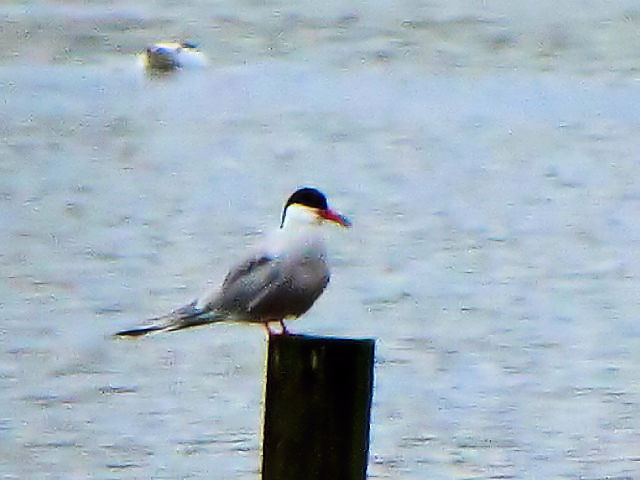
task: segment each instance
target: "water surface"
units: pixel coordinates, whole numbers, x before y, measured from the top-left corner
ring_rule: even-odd
[[[265,339],[261,327],[225,325],[128,342],[111,340],[112,332],[180,305],[222,279],[229,265],[265,231],[277,225],[283,200],[300,184],[313,183],[325,190],[334,206],[354,219],[352,231],[331,233],[333,276],[330,288],[307,316],[290,326],[295,332],[378,338],[370,478],[634,478],[640,470],[639,285],[640,196],[638,192],[640,128],[636,38],[640,12],[632,2],[585,7],[581,2],[523,7],[507,2],[427,2],[336,4],[149,2],[132,8],[125,2],[3,4],[0,140],[0,354],[0,477],[5,478],[258,478]],[[143,76],[134,57],[149,41],[183,37],[198,42],[211,59],[210,69],[154,78]]]

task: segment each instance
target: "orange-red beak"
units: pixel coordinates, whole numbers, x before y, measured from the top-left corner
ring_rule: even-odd
[[[325,220],[330,221],[347,228],[351,226],[351,221],[346,217],[328,208],[323,210],[319,210],[319,216]]]

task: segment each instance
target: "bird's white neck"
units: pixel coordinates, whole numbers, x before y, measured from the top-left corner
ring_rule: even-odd
[[[315,228],[319,227],[322,223],[321,219],[317,216],[316,210],[299,204],[291,204],[286,210],[281,229],[285,231],[303,229],[312,227]]]
[[[322,226],[322,222],[313,209],[292,203],[287,209],[282,227],[275,234],[272,245],[276,254],[280,254],[284,252],[302,254],[306,255],[310,254],[324,256],[326,251]]]

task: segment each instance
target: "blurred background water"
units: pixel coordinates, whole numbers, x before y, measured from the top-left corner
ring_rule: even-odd
[[[258,478],[265,339],[262,327],[222,325],[131,342],[111,340],[112,332],[181,305],[223,278],[227,268],[265,231],[277,226],[283,201],[298,185],[311,183],[325,190],[334,206],[352,218],[354,229],[332,234],[333,279],[329,289],[308,315],[289,326],[294,332],[377,338],[376,386],[372,416],[370,478],[416,479],[537,478],[628,479],[640,477],[640,303],[639,78],[640,7],[633,1],[605,2],[415,1],[393,2],[208,2],[96,0],[91,2],[5,1],[0,6],[0,473],[1,479]],[[137,67],[136,55],[152,42],[168,39],[196,41],[211,60],[209,68],[149,79]]]

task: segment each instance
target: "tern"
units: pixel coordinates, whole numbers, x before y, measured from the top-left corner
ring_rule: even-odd
[[[264,325],[269,335],[274,333],[268,325],[273,322],[279,322],[282,334],[289,333],[284,323],[285,319],[296,318],[307,312],[323,292],[329,281],[330,275],[322,226],[326,224],[335,224],[348,228],[352,225],[345,216],[329,208],[325,195],[315,188],[304,187],[295,191],[288,199],[283,209],[280,228],[260,247],[256,249],[244,260],[230,270],[220,287],[165,315],[148,320],[148,324],[115,333],[121,337],[135,337],[154,332],[174,331],[197,326],[226,321],[260,323]]]

